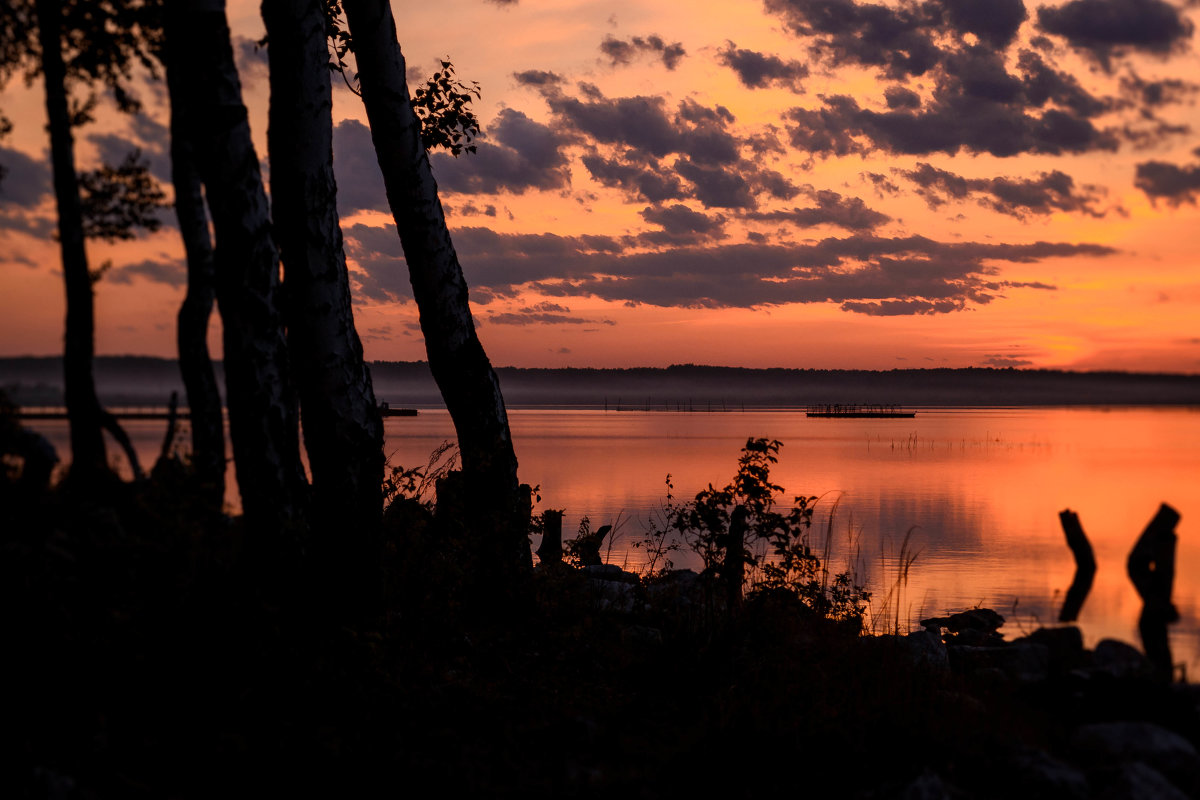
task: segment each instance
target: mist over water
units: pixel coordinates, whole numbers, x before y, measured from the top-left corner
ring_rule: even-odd
[[[798,494],[819,496],[811,541],[819,553],[831,529],[830,559],[834,572],[851,565],[874,593],[876,614],[895,581],[901,544],[910,530],[909,549],[918,553],[899,601],[901,622],[979,605],[995,608],[1009,619],[1002,631],[1011,638],[1040,624],[1054,624],[1075,567],[1057,517],[1063,508],[1076,510],[1095,551],[1099,569],[1078,623],[1089,647],[1106,636],[1140,644],[1135,624],[1142,604],[1125,573],[1125,558],[1162,501],[1181,512],[1174,598],[1183,619],[1170,628],[1175,661],[1186,661],[1190,676],[1200,672],[1200,411],[1182,408],[1083,408],[919,409],[915,419],[809,419],[801,410],[698,412],[517,409],[509,412],[522,480],[540,486],[541,502],[534,510],[564,509],[564,538],[570,538],[585,514],[593,527],[614,524],[617,533],[605,555],[610,562],[635,570],[645,562],[645,551],[632,546],[662,509],[669,473],[677,503],[686,501],[708,485],[723,486],[733,477],[739,452],[748,437],[770,437],[785,443],[771,479],[785,488],[785,503]],[[455,437],[447,412],[423,409],[417,417],[387,418],[385,448],[391,464],[420,468],[439,444]],[[161,446],[163,423],[130,421],[126,425],[147,466]],[[62,454],[68,453],[66,422],[39,422],[35,426],[50,435]],[[697,566],[696,560],[677,556],[676,566]],[[237,502],[232,470],[229,496]]]

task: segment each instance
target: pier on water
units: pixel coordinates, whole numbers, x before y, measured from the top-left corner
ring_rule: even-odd
[[[916,411],[908,411],[897,405],[877,404],[819,404],[807,406],[805,415],[809,417],[834,418],[915,418]]]

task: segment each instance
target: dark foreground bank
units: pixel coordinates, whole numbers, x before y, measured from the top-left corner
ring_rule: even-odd
[[[11,797],[212,797],[312,792],[571,797],[751,797],[770,792],[857,797],[1185,797],[1200,794],[1200,720],[1193,686],[1158,682],[1137,650],[1114,642],[1086,652],[1074,628],[1043,631],[1007,644],[987,613],[931,622],[928,630],[897,637],[859,636],[858,625],[828,620],[785,592],[751,594],[739,616],[723,615],[703,577],[677,572],[651,584],[609,567],[536,569],[530,597],[500,614],[455,605],[454,568],[435,532],[414,508],[389,516],[386,589],[371,610],[343,608],[318,585],[279,579],[279,570],[248,555],[239,521],[197,512],[177,485],[161,478],[136,486],[56,488],[37,497],[6,484],[0,500],[0,611],[5,638],[4,793]]]

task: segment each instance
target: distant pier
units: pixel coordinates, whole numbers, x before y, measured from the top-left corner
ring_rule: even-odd
[[[806,410],[806,417],[831,418],[913,418],[917,415],[915,411],[907,411],[896,405],[872,404],[860,405],[822,404],[808,406]]]

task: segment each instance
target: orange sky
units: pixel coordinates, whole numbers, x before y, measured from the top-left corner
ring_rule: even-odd
[[[874,7],[851,0],[767,0],[761,3],[450,1],[394,5],[411,74],[428,75],[447,54],[461,77],[482,84],[480,153],[456,160],[437,154],[433,166],[470,285],[481,337],[495,364],[525,366],[653,366],[687,362],[755,366],[874,368],[989,365],[1200,372],[1200,270],[1193,243],[1200,221],[1199,59],[1192,31],[1200,12],[1154,0],[1075,0],[1065,3],[948,0]],[[9,176],[0,187],[0,355],[59,352],[64,303],[49,193],[41,88],[13,80],[0,99],[16,128],[0,145]],[[423,359],[423,347],[357,96],[335,87],[335,163],[356,291],[356,317],[369,359]],[[98,352],[174,355],[174,316],[183,294],[182,249],[173,227],[133,243],[88,246],[93,268],[108,259],[114,266],[97,287]],[[108,106],[96,124],[77,130],[77,159],[85,169],[139,144],[165,179],[165,111],[161,86],[148,86],[145,118],[120,117]],[[268,91],[265,58],[250,44],[263,33],[255,2],[234,2],[229,7],[253,132],[264,161]]]

